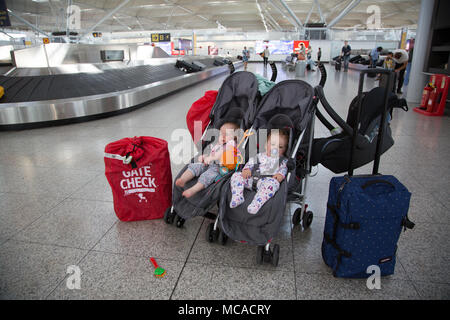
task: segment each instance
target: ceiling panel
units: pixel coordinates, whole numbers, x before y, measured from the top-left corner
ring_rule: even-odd
[[[261,15],[269,22],[268,27],[272,31],[273,20],[285,31],[291,31],[295,29],[293,19],[279,0],[208,0],[204,1],[190,0],[131,0],[121,9],[98,27],[98,31],[129,31],[130,26],[133,30],[139,31],[143,29],[161,29],[161,26],[172,29],[208,29],[217,27],[216,21],[229,28],[239,28],[243,31],[265,31]],[[342,18],[334,27],[343,28],[364,27],[369,16],[366,9],[372,5],[376,5],[380,8],[382,28],[387,28],[409,26],[413,26],[417,24],[420,5],[420,0],[362,0],[353,10]],[[48,32],[55,31],[65,25],[67,0],[6,0],[7,7],[17,15],[43,30]],[[81,10],[81,32],[88,29],[125,0],[73,0],[72,4],[79,6]],[[320,22],[321,18],[315,0],[283,0],[303,24],[311,11],[309,22]],[[332,21],[353,0],[319,0],[318,2],[326,22]],[[23,30],[31,28],[14,17],[11,17],[12,28]],[[256,4],[260,5],[261,13]]]

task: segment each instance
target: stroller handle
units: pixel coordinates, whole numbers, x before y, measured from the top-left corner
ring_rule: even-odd
[[[353,128],[346,123],[335,111],[331,106],[325,97],[323,89],[323,87],[319,85],[315,87],[315,90],[316,94],[325,110],[331,117],[348,135],[352,136],[353,134]]]
[[[371,68],[373,69],[368,69],[362,70],[361,69],[360,74],[366,74],[375,72],[379,74],[391,74],[392,72],[391,70],[382,68]]]

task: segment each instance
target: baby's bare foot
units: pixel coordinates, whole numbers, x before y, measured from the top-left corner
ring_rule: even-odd
[[[175,183],[176,185],[176,186],[180,187],[184,187],[186,182],[182,179],[180,178],[178,179],[177,179]]]
[[[197,192],[191,189],[187,189],[189,190],[185,190],[182,194],[182,196],[186,197],[184,198],[189,198],[193,196],[193,195]]]

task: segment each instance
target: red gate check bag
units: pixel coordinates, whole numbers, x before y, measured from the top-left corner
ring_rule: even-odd
[[[166,141],[158,138],[142,136],[144,137],[125,138],[108,144],[105,148],[105,174],[113,192],[114,208],[116,214],[121,221],[132,221],[158,219],[163,217],[166,209],[171,206],[172,192],[172,178],[168,145]]]

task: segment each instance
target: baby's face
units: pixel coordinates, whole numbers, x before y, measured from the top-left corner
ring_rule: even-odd
[[[237,126],[231,123],[226,123],[220,127],[219,143],[222,144],[224,144],[234,139],[235,137],[235,130],[238,129]]]
[[[275,132],[270,135],[270,136],[267,142],[267,146],[266,151],[268,156],[271,156],[273,151],[271,150],[277,150],[277,154],[280,156],[284,156],[286,151],[287,151],[288,141],[288,137],[283,135],[279,135],[279,133]]]

